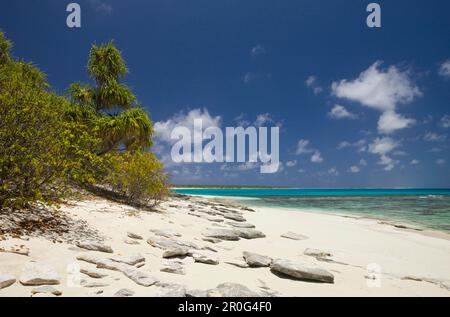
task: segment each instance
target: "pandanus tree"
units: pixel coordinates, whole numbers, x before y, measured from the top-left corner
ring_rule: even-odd
[[[103,143],[97,154],[104,154],[117,149],[125,149],[129,151],[144,150],[149,148],[152,144],[153,128],[152,123],[148,115],[137,103],[137,99],[128,87],[120,81],[129,73],[121,54],[112,42],[101,46],[93,45],[90,51],[88,66],[88,75],[94,81],[95,85],[75,83],[71,85],[70,90],[71,99],[76,106],[72,114],[80,120],[89,120],[95,123],[96,128],[103,141]]]

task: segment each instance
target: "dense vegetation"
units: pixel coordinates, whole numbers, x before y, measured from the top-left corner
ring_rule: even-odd
[[[167,192],[167,178],[162,165],[150,151],[152,143],[153,129],[152,123],[146,112],[139,107],[135,96],[120,80],[126,75],[127,69],[120,53],[111,42],[102,46],[93,46],[90,53],[88,65],[88,73],[96,86],[75,84],[70,87],[69,98],[59,96],[52,91],[43,73],[33,64],[14,59],[10,54],[12,43],[0,32],[0,207],[23,208],[32,206],[35,202],[53,203],[70,195],[73,189],[81,187],[87,188],[98,187],[108,190],[113,190],[131,203],[142,204],[156,204]]]

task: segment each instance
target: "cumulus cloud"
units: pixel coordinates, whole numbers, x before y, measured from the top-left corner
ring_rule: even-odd
[[[343,106],[339,105],[335,105],[332,109],[328,114],[329,117],[333,119],[339,120],[342,119],[356,119],[357,117],[358,116],[350,112]]]
[[[317,82],[317,78],[314,76],[309,76],[305,82],[306,86],[312,89],[315,95],[316,94],[320,94],[323,90],[323,89]]]
[[[256,127],[273,126],[279,127],[281,128],[283,126],[282,122],[276,122],[272,115],[268,113],[262,113],[264,114],[259,114],[257,115],[255,120],[253,123],[249,120],[248,121],[246,117],[243,113],[234,119],[238,126],[245,127],[249,126],[252,124]]]
[[[221,116],[211,116],[209,112],[206,108],[202,109],[198,108],[199,109],[194,109],[186,113],[184,111],[180,111],[171,118],[166,121],[159,121],[154,124],[155,136],[157,141],[161,141],[172,144],[176,142],[176,140],[172,140],[171,137],[172,130],[177,127],[185,127],[191,130],[191,133],[193,133],[194,127],[194,120],[198,119],[202,120],[203,127],[201,128],[206,129],[210,127],[221,127]]]
[[[423,139],[426,141],[431,142],[441,142],[446,140],[448,136],[439,134],[432,132],[428,132],[424,135]]]
[[[269,124],[273,122],[273,120],[270,114],[268,113],[264,113],[266,114],[261,114],[257,115],[257,117],[255,121],[255,126],[257,127],[261,127],[267,124]]]
[[[255,57],[259,55],[262,55],[266,53],[266,51],[265,47],[260,44],[258,44],[252,48],[251,51],[251,56]]]
[[[247,84],[253,81],[264,79],[269,79],[273,76],[269,73],[253,72],[247,72],[243,77],[242,79],[245,84]]]
[[[315,151],[313,155],[312,155],[310,160],[311,160],[312,163],[322,163],[324,160],[322,156],[321,155],[320,151]]]
[[[297,155],[312,154],[310,161],[313,163],[322,163],[324,160],[319,150],[315,149],[316,148],[311,147],[310,141],[305,139],[298,140],[296,152]]]
[[[327,171],[328,173],[328,175],[335,176],[339,176],[339,171],[334,167],[332,168],[331,168]]]
[[[347,141],[343,141],[338,144],[338,150],[342,150],[343,149],[352,147],[356,148],[358,153],[365,152],[367,149],[367,142],[365,139],[361,139],[353,143]]]
[[[90,0],[91,7],[97,12],[108,15],[111,15],[113,11],[113,9],[112,5],[106,2],[99,0]]]
[[[405,117],[393,111],[387,111],[382,114],[379,120],[378,125],[378,130],[382,133],[386,134],[390,134],[398,130],[410,127],[411,126],[416,123],[416,120]]]
[[[437,165],[444,165],[446,162],[446,160],[444,159],[437,159],[436,162]]]
[[[379,160],[378,164],[383,166],[386,171],[392,170],[399,162],[389,157],[388,154],[395,150],[399,146],[398,142],[389,137],[385,137],[381,138],[377,138],[370,144],[368,149],[369,153],[375,154],[380,156],[380,160]]]
[[[439,69],[439,74],[444,77],[449,78],[450,76],[450,58],[443,63],[441,65]]]
[[[355,166],[351,166],[348,170],[349,173],[358,173],[360,172],[360,168],[358,166],[354,165]]]
[[[360,103],[362,105],[382,112],[383,114],[378,124],[379,132],[387,134],[397,130],[407,128],[416,121],[404,117],[396,113],[397,105],[411,103],[416,97],[423,96],[420,90],[411,80],[408,72],[403,72],[393,65],[386,69],[381,69],[381,62],[377,61],[371,66],[360,74],[358,78],[351,80],[343,79],[332,84],[332,91],[335,96]]]
[[[310,148],[310,141],[308,140],[302,139],[298,141],[297,146],[296,154],[299,155],[304,154],[308,154],[314,152],[314,149]]]
[[[450,128],[450,115],[445,115],[441,118],[440,122],[440,126],[444,128]]]
[[[362,166],[367,166],[367,161],[363,159],[362,158],[359,162],[359,165]]]
[[[287,167],[293,167],[297,165],[298,161],[297,160],[293,160],[291,161],[287,161],[286,164]]]
[[[414,159],[409,163],[412,165],[418,165],[420,163],[419,160]]]

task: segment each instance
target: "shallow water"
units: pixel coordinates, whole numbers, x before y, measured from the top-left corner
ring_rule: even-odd
[[[246,197],[241,201],[247,205],[288,208],[307,211],[353,215],[411,224],[418,227],[450,232],[450,189],[324,189],[237,189],[231,188],[219,189],[207,188],[201,189],[176,189],[176,193],[192,195],[204,195],[228,197],[235,197],[239,201],[239,197]]]

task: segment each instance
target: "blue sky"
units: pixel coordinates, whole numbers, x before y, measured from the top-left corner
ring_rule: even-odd
[[[378,1],[382,9],[382,29],[370,29],[365,25],[367,1],[359,0],[248,1],[168,0],[153,1],[131,0],[90,0],[78,1],[82,9],[82,29],[67,29],[65,7],[71,1],[51,0],[29,1],[2,1],[0,13],[0,27],[14,43],[14,55],[34,62],[46,73],[53,88],[62,94],[73,81],[87,81],[85,72],[87,55],[91,44],[114,40],[123,53],[130,71],[126,81],[132,88],[144,108],[149,111],[159,133],[155,149],[166,162],[174,183],[189,184],[268,185],[306,187],[450,187],[450,2],[438,0],[426,1]],[[164,137],[167,128],[198,116],[213,125],[224,127],[243,123],[281,126],[280,153],[282,167],[278,173],[261,175],[254,164],[172,164],[167,155],[169,146]]]

